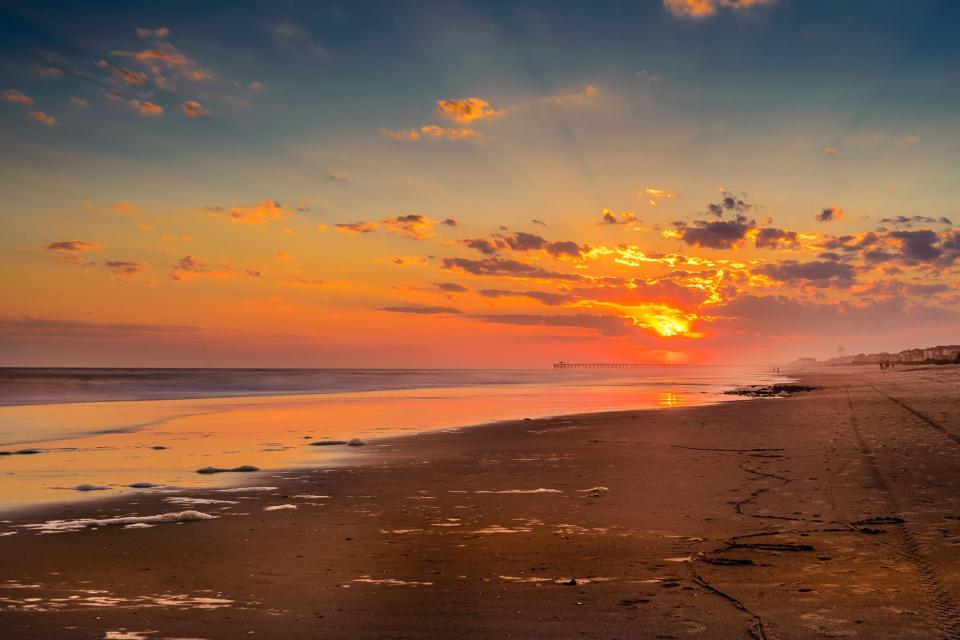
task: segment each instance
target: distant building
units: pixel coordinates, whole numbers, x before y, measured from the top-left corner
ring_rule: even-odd
[[[855,365],[876,364],[881,362],[904,363],[951,363],[956,361],[960,352],[960,345],[942,345],[934,347],[907,349],[897,353],[884,352],[871,354],[860,354],[833,358],[827,361],[827,365]]]

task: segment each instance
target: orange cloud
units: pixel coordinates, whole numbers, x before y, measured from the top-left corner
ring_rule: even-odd
[[[472,97],[468,98],[438,100],[436,111],[438,116],[450,119],[459,123],[468,123],[478,120],[491,120],[507,113],[507,109],[494,109],[490,102],[481,98]]]
[[[112,203],[111,208],[114,213],[123,214],[137,214],[140,210],[138,205],[132,203],[119,201]]]
[[[132,70],[122,67],[113,67],[111,70],[111,75],[124,82],[131,85],[143,85],[148,81],[149,77],[146,73]]]
[[[182,113],[189,118],[195,118],[203,116],[210,116],[211,112],[204,107],[201,103],[195,100],[186,100],[181,106]]]
[[[444,139],[454,141],[470,140],[480,137],[479,132],[468,127],[452,128],[447,128],[436,125],[425,125],[417,129],[396,130],[384,129],[382,131],[383,135],[392,140],[401,141],[416,141],[434,139]]]
[[[718,8],[727,8],[733,10],[742,10],[761,5],[771,4],[777,0],[663,0],[664,5],[674,16],[692,18],[704,18],[712,16],[717,13]]]
[[[215,265],[211,265],[187,255],[176,263],[171,270],[170,276],[173,280],[183,282],[199,276],[220,277],[232,277],[242,274],[252,277],[259,278],[262,274],[257,270],[248,268],[242,269],[225,262]]]
[[[8,89],[0,93],[0,97],[3,101],[15,104],[28,105],[32,105],[34,102],[33,98],[24,94],[20,91],[16,89]]]
[[[166,74],[170,74],[197,82],[210,80],[214,77],[208,72],[200,68],[194,60],[178,51],[172,44],[163,42],[156,44],[155,48],[138,51],[113,51],[114,56],[129,58],[147,67],[152,75],[154,83],[159,87],[166,89],[171,88],[171,83]]]
[[[89,104],[87,100],[82,98],[76,97],[70,97],[69,101],[71,105],[77,108],[87,108]]]
[[[408,214],[373,222],[362,221],[351,223],[340,223],[335,225],[336,229],[344,233],[364,234],[373,232],[380,228],[390,233],[414,239],[421,240],[433,236],[432,230],[438,225],[451,226],[457,226],[457,220],[450,218],[440,221],[433,220],[421,214]]]
[[[293,216],[293,212],[280,202],[264,200],[254,205],[238,205],[227,208],[218,206],[212,207],[204,207],[205,210],[218,217],[224,217],[235,223],[252,224],[261,224],[273,220],[280,220]]]
[[[57,121],[54,117],[40,111],[32,111],[27,115],[32,119],[48,127],[52,127],[56,125]]]

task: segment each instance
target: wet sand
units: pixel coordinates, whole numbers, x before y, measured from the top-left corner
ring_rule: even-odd
[[[491,638],[959,638],[960,625],[960,369],[951,366],[886,372],[854,368],[804,373],[801,381],[824,389],[783,399],[746,400],[702,407],[587,415],[507,423],[379,441],[354,449],[334,468],[251,474],[257,489],[141,495],[12,514],[0,527],[0,635],[5,638]],[[194,521],[112,525],[51,534],[21,526],[56,519],[144,516],[192,510],[217,517]]]

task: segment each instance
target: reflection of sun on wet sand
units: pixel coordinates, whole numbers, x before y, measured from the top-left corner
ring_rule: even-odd
[[[0,625],[12,637],[268,638],[419,637],[790,638],[960,638],[960,466],[957,368],[944,367],[905,372],[837,368],[811,373],[801,382],[823,388],[782,398],[757,398],[711,406],[523,421],[376,442],[355,450],[350,463],[333,468],[250,474],[257,486],[170,492],[150,488],[136,495],[13,515],[0,526]]]

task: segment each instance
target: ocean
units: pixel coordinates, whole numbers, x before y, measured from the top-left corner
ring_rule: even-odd
[[[273,369],[0,369],[0,510],[146,490],[129,485],[146,483],[160,487],[206,487],[244,480],[268,483],[269,473],[291,468],[337,464],[351,456],[353,448],[310,446],[312,441],[386,438],[439,429],[453,429],[497,421],[606,411],[693,406],[730,399],[721,392],[735,385],[768,383],[784,380],[764,368],[723,366],[680,366],[676,367],[601,370]],[[197,474],[202,467],[231,468],[250,464],[264,471],[252,474]]]

